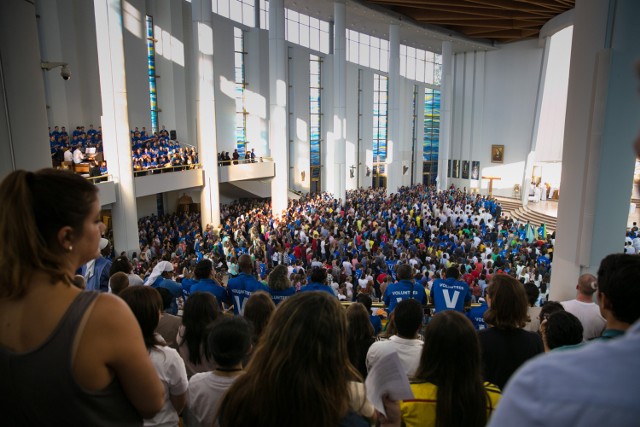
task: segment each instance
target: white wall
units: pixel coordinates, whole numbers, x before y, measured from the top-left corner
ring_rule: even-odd
[[[150,105],[147,60],[146,31],[146,2],[142,0],[123,0],[122,4],[123,10],[123,30],[126,74],[127,101],[129,120],[129,125],[132,129],[136,127],[146,127],[147,131],[151,131]],[[158,87],[159,93],[162,88]]]
[[[494,182],[494,194],[511,196],[514,184],[522,184],[524,161],[530,149],[543,50],[538,45],[537,39],[504,45],[500,50],[488,52],[473,52],[456,54],[454,58],[454,85],[452,141],[449,155],[452,160],[480,161],[480,176],[496,176],[502,179]],[[489,187],[487,179],[479,182],[460,179],[450,179],[456,186],[471,188],[479,186],[485,193]],[[491,163],[491,145],[504,145],[504,163]]]
[[[309,99],[310,92],[309,75],[310,70],[309,51],[303,47],[290,45],[288,49],[289,55],[288,95],[289,123],[289,188],[299,191],[308,192],[310,188],[310,154],[309,131],[310,120]],[[323,123],[333,116],[332,111],[327,109],[324,96],[331,90],[325,89],[322,94],[322,108],[326,114],[322,117]],[[330,71],[323,63],[322,73]],[[321,171],[324,176],[326,165]],[[324,145],[321,149],[321,156],[324,151]],[[304,170],[304,182],[301,175]]]

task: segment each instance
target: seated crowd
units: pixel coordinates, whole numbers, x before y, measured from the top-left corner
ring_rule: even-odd
[[[140,326],[142,342],[130,342],[139,368],[129,374],[146,379],[150,365],[157,375],[133,391],[115,370],[133,406],[120,415],[131,423],[136,410],[146,425],[178,425],[181,417],[185,426],[305,425],[310,426],[451,426],[570,425],[590,410],[587,425],[634,425],[639,414],[633,402],[637,387],[629,374],[606,382],[611,391],[620,385],[628,399],[616,401],[625,410],[605,411],[592,400],[603,392],[584,369],[611,353],[637,367],[635,347],[624,346],[638,334],[640,286],[640,257],[622,254],[610,255],[601,262],[597,277],[585,274],[577,278],[576,299],[560,303],[545,301],[553,255],[554,235],[503,216],[497,200],[451,188],[441,192],[418,184],[389,195],[379,188],[350,191],[344,204],[325,193],[290,201],[286,212],[274,216],[268,200],[245,200],[221,207],[221,226],[201,228],[199,214],[187,213],[145,217],[139,220],[140,254],[121,254],[111,262],[108,239],[100,240],[101,256],[82,265],[76,282],[88,290],[112,291],[126,303]],[[376,377],[391,357],[398,377],[408,383],[401,398],[364,379]],[[574,389],[563,384],[563,375],[590,386]],[[342,299],[352,301],[346,311],[338,301]],[[372,308],[373,300],[380,301],[382,309]],[[121,414],[110,413],[111,422]]]

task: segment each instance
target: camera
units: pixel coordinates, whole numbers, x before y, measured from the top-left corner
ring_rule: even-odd
[[[66,65],[64,66],[62,66],[60,73],[61,76],[63,80],[68,81],[71,77],[71,72],[68,66]]]

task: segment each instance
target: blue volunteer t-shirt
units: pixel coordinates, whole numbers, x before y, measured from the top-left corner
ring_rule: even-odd
[[[437,279],[432,286],[431,295],[432,301],[434,305],[436,313],[445,310],[455,310],[460,312],[464,312],[464,305],[471,300],[471,294],[467,283],[459,281],[453,278],[447,278],[445,279]]]
[[[254,293],[258,291],[262,291],[269,292],[268,287],[257,280],[254,276],[241,272],[239,275],[233,278],[229,279],[227,287],[227,294],[234,305],[234,315],[242,315],[244,310],[244,305],[247,299]]]
[[[476,330],[486,329],[487,325],[483,317],[488,308],[486,301],[479,306],[471,308],[465,315],[470,319],[474,326]]]
[[[390,314],[398,303],[406,299],[415,299],[423,305],[427,305],[427,298],[425,290],[420,284],[416,284],[408,280],[403,280],[389,284],[383,296],[383,300]]]
[[[228,297],[226,289],[211,279],[200,279],[191,286],[190,290],[190,294],[192,295],[197,292],[207,292],[212,294],[216,297],[219,307],[222,308],[222,302],[228,302]]]
[[[275,305],[277,305],[286,299],[294,295],[296,290],[295,287],[289,287],[289,288],[282,290],[276,290],[269,288],[269,292],[271,296],[271,298]]]

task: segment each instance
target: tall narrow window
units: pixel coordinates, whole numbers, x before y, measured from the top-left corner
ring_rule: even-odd
[[[374,74],[373,103],[373,149],[374,171],[373,187],[386,186],[386,174],[385,165],[387,154],[387,146],[388,126],[387,122],[388,116],[388,79],[385,75]]]
[[[419,89],[417,85],[414,85],[413,97],[412,108],[412,136],[411,155],[410,182],[412,186],[414,183],[414,166],[416,162],[416,155],[415,155],[417,140],[418,116],[418,105],[420,97],[419,94]]]
[[[158,131],[158,116],[157,95],[156,82],[155,59],[155,45],[156,41],[154,35],[153,18],[147,14],[146,19],[147,45],[147,54],[148,76],[150,100],[150,111],[152,132],[154,133]]]
[[[429,185],[434,184],[438,173],[438,164],[440,113],[440,91],[435,89],[426,88],[424,99],[424,128],[423,151],[423,183]]]
[[[236,27],[234,30],[234,49],[235,71],[234,75],[235,81],[235,133],[238,153],[242,160],[245,156],[247,140],[246,139],[246,102],[245,89],[246,85],[244,59],[244,34],[242,30]]]
[[[310,115],[309,137],[310,147],[311,192],[316,193],[320,191],[321,173],[321,144],[322,140],[321,133],[321,125],[322,121],[321,108],[321,67],[322,61],[320,57],[315,55],[310,55],[310,93],[309,97]]]

